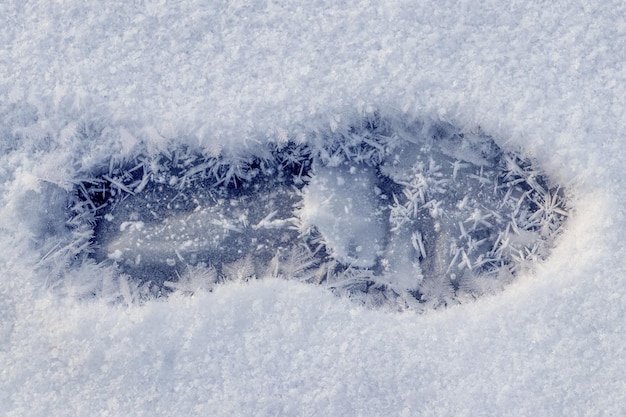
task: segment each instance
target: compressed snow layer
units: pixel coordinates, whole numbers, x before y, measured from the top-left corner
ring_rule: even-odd
[[[317,167],[310,183],[305,187],[302,207],[300,214],[304,228],[316,227],[321,234],[325,245],[337,260],[346,264],[365,268],[374,266],[386,239],[387,228],[381,211],[380,191],[376,193],[377,174],[375,168],[363,165],[344,165],[336,167]]]
[[[626,248],[623,243],[626,201],[624,67],[626,5],[620,1],[574,3],[566,1],[473,4],[469,2],[407,1],[388,2],[228,3],[220,2],[91,2],[7,1],[0,4],[0,212],[0,412],[6,415],[340,415],[625,415],[626,355],[624,341]],[[45,289],[46,275],[34,268],[42,258],[38,248],[58,245],[58,213],[47,212],[38,192],[71,185],[77,174],[108,158],[130,156],[141,139],[154,150],[166,150],[168,138],[216,149],[273,136],[295,136],[321,124],[333,126],[353,112],[390,108],[410,116],[435,115],[469,128],[478,125],[504,143],[537,157],[555,180],[572,190],[576,211],[550,260],[495,297],[422,316],[365,311],[314,287],[279,280],[224,286],[212,293],[130,307],[58,297]],[[70,275],[62,263],[49,273],[63,276],[62,289],[80,295],[80,283],[103,270],[87,267]],[[101,129],[100,141],[88,141],[84,131]],[[43,243],[30,240],[44,229],[50,233]]]
[[[172,280],[189,269],[200,265],[213,266],[221,271],[223,265],[231,264],[249,256],[258,264],[267,265],[277,254],[289,249],[298,236],[292,221],[292,208],[296,194],[274,170],[272,176],[263,176],[254,183],[248,182],[232,188],[225,187],[217,188],[200,182],[186,184],[181,188],[175,185],[148,182],[139,186],[145,189],[135,193],[110,196],[102,203],[103,211],[97,213],[99,218],[95,228],[92,249],[96,261],[109,260],[115,262],[136,281],[152,281],[159,286],[166,280]],[[96,186],[92,197],[97,195],[106,184]]]

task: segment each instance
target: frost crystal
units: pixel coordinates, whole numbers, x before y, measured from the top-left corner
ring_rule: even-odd
[[[552,185],[528,160],[500,149],[492,139],[480,131],[465,133],[444,122],[402,124],[378,117],[357,124],[311,134],[306,142],[281,139],[239,154],[205,155],[198,151],[182,148],[157,157],[138,155],[132,163],[107,166],[106,171],[76,185],[73,225],[95,222],[93,242],[88,251],[97,262],[116,264],[121,272],[142,284],[159,288],[156,292],[210,290],[217,282],[279,276],[323,285],[371,305],[389,305],[405,307],[440,306],[500,289],[532,261],[545,258],[568,213],[562,190]]]

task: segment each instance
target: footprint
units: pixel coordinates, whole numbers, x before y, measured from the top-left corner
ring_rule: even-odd
[[[133,163],[110,168],[104,173],[80,184],[76,190],[75,218],[94,219],[91,255],[97,262],[115,264],[123,272],[162,295],[174,290],[192,292],[225,281],[277,276],[323,285],[372,306],[389,305],[418,308],[445,305],[500,290],[533,262],[546,258],[569,212],[564,192],[529,161],[501,148],[482,131],[464,132],[444,122],[420,122],[401,126],[379,117],[342,130],[312,134],[307,142],[270,143],[245,152],[210,157],[184,147],[157,157],[138,155]]]

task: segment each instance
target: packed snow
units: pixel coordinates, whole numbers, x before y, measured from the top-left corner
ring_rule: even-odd
[[[376,169],[366,166],[358,166],[319,167],[305,191],[301,213],[303,227],[316,227],[334,257],[341,262],[358,267],[371,267],[375,265],[378,254],[382,248],[385,237],[385,226],[383,222],[376,193]]]
[[[621,1],[578,4],[564,1],[479,4],[459,2],[286,2],[188,2],[4,2],[0,7],[0,414],[9,416],[90,415],[622,415],[626,414],[625,287],[626,255],[622,231],[626,228],[625,103],[626,6]],[[433,276],[444,276],[477,297],[454,297],[455,303],[403,303],[371,309],[365,297],[318,274],[321,265],[334,263],[345,280],[422,295],[447,291]],[[350,155],[351,128],[375,117],[388,122],[399,141],[385,144],[376,163]],[[439,140],[423,153],[424,143],[434,132],[419,136],[411,127],[431,120]],[[502,209],[527,222],[518,232],[497,218]],[[457,276],[483,261],[493,275]],[[489,263],[485,253],[510,258],[511,269]],[[520,176],[498,176],[507,161],[525,172]],[[150,276],[170,295],[161,297],[149,288]],[[454,242],[457,247],[441,252],[433,242]],[[529,247],[529,266],[513,259]],[[537,192],[514,187],[519,178]],[[349,152],[322,154],[334,145]],[[210,179],[220,187],[197,187]]]

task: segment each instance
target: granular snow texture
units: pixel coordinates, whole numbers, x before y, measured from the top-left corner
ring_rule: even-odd
[[[626,197],[625,98],[626,5],[621,1],[589,2],[487,2],[480,4],[459,1],[313,2],[252,1],[246,2],[8,1],[0,4],[0,412],[6,416],[118,415],[381,415],[620,416],[626,414],[625,295],[626,249],[623,243]],[[442,120],[464,131],[484,130],[502,147],[519,150],[569,193],[573,211],[550,256],[496,295],[423,314],[365,309],[313,285],[273,279],[227,284],[139,304],[137,281],[116,278],[113,269],[96,264],[67,230],[64,196],[108,161],[123,165],[144,149],[150,155],[168,154],[174,146],[197,148],[212,156],[254,149],[270,141],[302,141],[309,132],[339,129],[376,112],[387,118]],[[117,299],[91,297],[95,280]],[[77,269],[66,262],[71,256],[83,261]],[[199,289],[193,273],[187,278],[190,288]],[[91,228],[74,229],[87,239]],[[242,275],[246,268],[234,266],[230,272]]]

